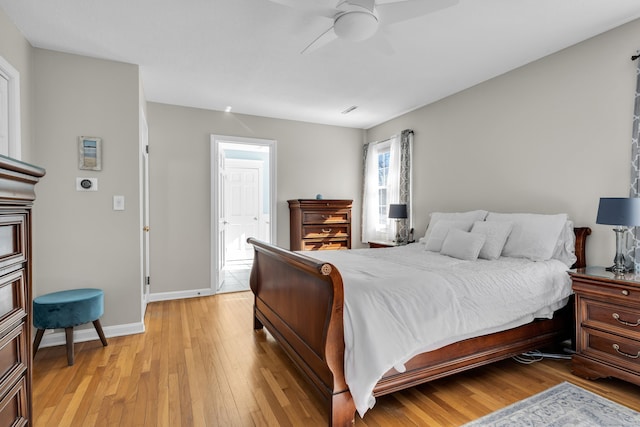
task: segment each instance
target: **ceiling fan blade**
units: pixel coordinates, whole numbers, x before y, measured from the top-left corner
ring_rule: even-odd
[[[308,54],[324,46],[337,38],[337,36],[334,30],[333,26],[319,36],[306,47],[301,52],[301,54]]]
[[[406,0],[389,3],[377,4],[376,9],[381,23],[385,24],[391,24],[408,20],[419,16],[426,15],[433,12],[453,6],[459,3],[459,0]]]
[[[330,7],[324,7],[318,4],[314,1],[286,0],[268,0],[270,2],[311,13],[315,15],[327,17],[333,19],[340,11],[334,8]]]

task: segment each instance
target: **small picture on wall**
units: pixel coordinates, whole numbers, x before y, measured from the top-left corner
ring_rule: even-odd
[[[101,154],[101,138],[81,136],[79,138],[79,169],[98,171],[102,169]]]

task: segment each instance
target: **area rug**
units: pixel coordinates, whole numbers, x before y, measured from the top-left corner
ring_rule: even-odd
[[[509,427],[570,427],[606,427],[640,426],[640,413],[567,382],[560,384],[531,397],[464,425],[463,427],[496,427],[500,426]]]

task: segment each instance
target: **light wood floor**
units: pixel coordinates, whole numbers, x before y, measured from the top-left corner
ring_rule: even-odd
[[[322,405],[268,333],[252,331],[252,301],[250,291],[206,297],[149,304],[145,320],[147,333],[127,337],[109,338],[109,347],[102,347],[100,341],[76,344],[75,366],[67,367],[64,346],[40,349],[34,361],[34,415],[36,427],[61,426],[274,426],[324,426],[328,423]],[[357,417],[356,426],[457,426],[544,390],[563,381],[569,381],[634,409],[640,411],[640,387],[612,379],[586,381],[571,375],[568,361],[548,360],[530,365],[523,365],[511,360],[505,361],[379,398],[375,407],[362,418]]]

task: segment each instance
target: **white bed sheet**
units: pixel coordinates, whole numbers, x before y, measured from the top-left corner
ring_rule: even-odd
[[[460,340],[505,330],[531,322],[535,318],[551,318],[554,311],[564,306],[572,292],[566,264],[556,260],[537,262],[522,259],[501,257],[497,260],[464,261],[424,250],[424,245],[414,244],[395,248],[360,249],[345,251],[319,251],[313,253],[312,257],[331,263],[337,267],[343,277],[344,293],[345,377],[355,402],[356,408],[361,416],[376,403],[373,392],[375,385],[389,369],[405,370],[403,364],[417,354],[439,348]]]

